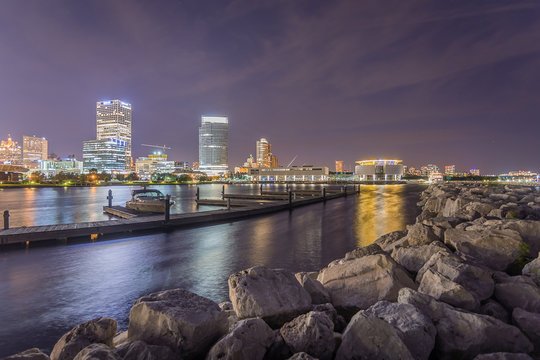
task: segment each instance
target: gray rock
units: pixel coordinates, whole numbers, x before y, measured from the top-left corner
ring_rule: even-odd
[[[284,340],[293,352],[305,352],[322,360],[331,359],[336,345],[334,337],[334,326],[332,321],[328,315],[322,312],[313,311],[302,315],[285,324],[281,327],[280,332]]]
[[[468,359],[480,354],[490,352],[530,352],[533,348],[531,342],[516,328],[490,316],[477,314],[455,308],[450,305],[440,302],[429,296],[407,288],[402,288],[399,293],[398,302],[416,306],[423,313],[431,318],[437,329],[435,356],[442,359]]]
[[[450,229],[445,232],[445,244],[460,252],[477,259],[489,267],[495,270],[504,270],[520,256],[520,246],[522,243],[521,237],[518,232],[511,230],[501,230],[487,229],[483,231]]]
[[[32,348],[22,352],[3,358],[3,360],[50,360],[49,356],[42,352],[40,349],[36,348]]]
[[[473,311],[479,308],[480,304],[479,300],[472,294],[459,284],[447,278],[438,272],[433,271],[429,268],[424,272],[418,291],[421,293],[429,295],[438,300],[457,307]]]
[[[113,346],[113,339],[116,334],[117,327],[117,323],[114,319],[102,317],[80,324],[62,336],[55,345],[50,356],[51,360],[72,360],[81,350],[94,343],[102,343],[108,346]]]
[[[304,352],[298,352],[300,353],[296,353],[287,360],[317,360],[317,358],[315,358],[308,354]]]
[[[407,230],[404,230],[400,231],[395,231],[384,235],[375,240],[374,244],[377,244],[382,250],[387,251],[393,247],[394,243],[395,243],[405,238],[407,234]]]
[[[490,299],[480,307],[480,313],[482,314],[491,316],[500,320],[506,323],[510,323],[510,315],[506,309],[500,304],[494,300]]]
[[[266,360],[285,359],[291,356],[292,352],[288,346],[285,342],[280,333],[279,329],[274,331],[274,339],[264,358]]]
[[[350,312],[353,312],[358,309],[365,309],[380,300],[396,301],[399,288],[406,287],[416,288],[416,284],[412,280],[406,270],[399,266],[388,254],[376,254],[367,256],[357,259],[353,259],[342,264],[327,267],[320,272],[318,279],[325,287],[329,291],[334,307]]]
[[[409,271],[414,272],[418,272],[422,267],[431,257],[431,256],[440,251],[444,251],[450,254],[450,250],[440,241],[435,241],[427,245],[417,246],[401,247],[395,248],[392,252],[391,256],[395,261]]]
[[[334,307],[330,302],[325,304],[319,304],[314,306],[312,311],[321,312],[325,313],[332,321],[334,324],[334,331],[341,332],[345,329],[347,323],[343,317],[343,316],[339,315]]]
[[[112,348],[104,344],[100,343],[95,343],[86,347],[79,352],[72,360],[121,360],[115,353]]]
[[[415,246],[427,245],[434,241],[441,240],[435,234],[432,227],[425,225],[421,223],[417,223],[408,227],[407,240],[407,246]]]
[[[311,306],[311,298],[307,291],[303,288],[292,273],[279,269],[270,269],[263,267],[255,267],[241,271],[230,276],[228,281],[229,285],[229,296],[237,315],[240,319],[251,317],[261,317],[272,326],[280,326],[285,322],[290,320],[296,316],[309,310]]]
[[[532,312],[540,312],[540,289],[530,278],[523,276],[515,276],[506,278],[503,282],[496,283],[495,287],[494,298],[508,309],[520,308]]]
[[[477,356],[472,360],[533,360],[528,354],[522,353],[513,353],[499,352],[498,353],[482,354]]]
[[[131,310],[128,331],[128,337],[130,341],[141,340],[150,345],[168,346],[177,353],[181,354],[183,358],[196,358],[207,352],[210,347],[225,331],[228,325],[226,315],[215,302],[183,289],[175,289],[155,293],[139,298]]]
[[[455,217],[436,217],[438,218],[433,218],[425,220],[422,222],[424,225],[433,226],[431,227],[436,226],[440,227],[444,229],[448,229],[452,228],[465,221],[461,218]]]
[[[336,354],[335,359],[339,360],[352,359],[400,359],[404,360],[415,359],[412,355],[402,339],[402,335],[400,331],[385,321],[377,318],[367,317],[360,311],[352,318],[343,334],[342,342]]]
[[[536,284],[540,286],[540,253],[539,256],[535,259],[525,265],[522,271],[522,274],[531,278]]]
[[[383,251],[379,245],[377,243],[373,243],[373,244],[363,247],[357,248],[351,251],[346,253],[344,259],[347,260],[357,258],[382,252]]]
[[[391,303],[386,301],[380,301],[362,312],[363,315],[370,318],[377,318],[385,321],[397,329],[401,331],[402,335],[401,337],[407,347],[414,358],[418,360],[424,359],[428,359],[435,343],[436,329],[430,318],[425,315],[412,305],[408,304]]]
[[[270,327],[260,318],[250,318],[238,322],[229,333],[219,340],[210,350],[206,358],[208,360],[250,360],[263,359],[265,354],[272,344],[274,340],[274,333]]]
[[[524,332],[534,345],[536,353],[540,353],[540,313],[529,312],[519,308],[514,308],[512,314],[513,322]]]
[[[471,210],[477,212],[482,216],[487,216],[495,207],[492,205],[487,203],[477,202],[470,202],[472,203],[468,203],[465,207],[466,210]]]
[[[305,273],[298,273],[294,275],[304,289],[307,291],[311,298],[312,304],[324,304],[330,302],[330,296],[327,291],[324,287],[318,280],[314,280]]]
[[[178,355],[173,352],[170,348],[163,346],[149,345],[142,341],[137,340],[135,341],[126,343],[118,347],[114,350],[115,354],[122,360],[178,360]]]
[[[120,346],[128,342],[128,334],[127,329],[126,331],[120,332],[115,335],[113,339],[113,347],[115,348]]]
[[[232,303],[233,302],[227,301],[226,301],[218,304],[218,305],[222,311],[229,311],[234,310]]]

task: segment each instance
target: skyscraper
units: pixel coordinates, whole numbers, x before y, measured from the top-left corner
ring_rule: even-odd
[[[259,168],[264,167],[268,168],[270,166],[271,158],[270,160],[271,154],[271,145],[267,140],[266,138],[262,138],[256,142],[256,160]]]
[[[336,161],[335,162],[335,169],[336,173],[343,173],[343,162],[342,160],[338,160]]]
[[[126,142],[124,141],[112,138],[113,139],[99,140],[92,140],[83,142],[83,168],[85,172],[95,169],[99,172],[106,172],[110,173],[114,171],[124,171],[126,167]]]
[[[0,165],[5,163],[14,165],[18,165],[22,163],[21,148],[16,141],[13,141],[9,134],[7,141],[2,140],[0,143]]]
[[[227,174],[228,168],[228,118],[223,116],[201,116],[201,126],[199,129],[199,169],[209,175],[215,176]]]
[[[48,141],[44,138],[25,136],[23,136],[23,149],[22,147],[23,155],[23,164],[32,168],[37,168],[39,164],[38,163],[39,160],[47,160],[48,156]]]
[[[98,101],[96,105],[97,140],[103,140],[116,139],[125,142],[125,156],[126,168],[131,167],[131,161],[132,117],[132,108],[131,104],[118,100]]]

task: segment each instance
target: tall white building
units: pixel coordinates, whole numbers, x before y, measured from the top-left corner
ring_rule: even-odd
[[[201,116],[201,126],[199,129],[199,170],[213,176],[225,175],[228,171],[228,118],[224,116]]]
[[[31,168],[35,168],[39,167],[38,160],[47,160],[48,156],[48,141],[44,138],[25,136],[23,136],[23,163],[27,166]]]
[[[270,167],[271,144],[268,142],[266,138],[262,138],[256,142],[256,157],[257,163],[259,168],[264,167]]]
[[[96,140],[102,140],[107,141],[111,139],[115,139],[125,143],[125,160],[127,169],[131,166],[131,162],[132,118],[132,108],[131,104],[118,100],[97,101],[96,109],[97,135]]]

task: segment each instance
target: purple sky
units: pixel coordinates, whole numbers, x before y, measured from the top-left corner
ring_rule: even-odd
[[[536,1],[412,1],[222,0],[210,1],[192,0],[112,1],[0,0],[0,139],[10,133],[20,142],[23,135],[47,136],[50,150],[60,155],[81,154],[83,140],[95,139],[95,103],[99,100],[118,98],[133,103],[133,132],[134,156],[142,156],[149,151],[139,144],[166,144],[173,148],[169,153],[173,160],[194,161],[198,156],[197,130],[201,114],[225,114],[230,121],[229,156],[231,167],[243,163],[260,137],[268,138],[282,166],[298,155],[295,165],[314,164],[333,166],[334,160],[344,160],[349,167],[356,160],[377,157],[401,158],[408,166],[455,164],[459,170],[479,167],[483,173],[498,173],[516,169],[540,170],[540,3]]]

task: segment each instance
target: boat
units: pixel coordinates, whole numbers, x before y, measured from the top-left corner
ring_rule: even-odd
[[[132,199],[126,202],[126,208],[141,212],[161,213],[165,213],[166,203],[166,198],[162,192],[158,190],[154,189],[142,189],[138,190],[132,190]],[[170,204],[171,206],[175,203],[170,200]]]

